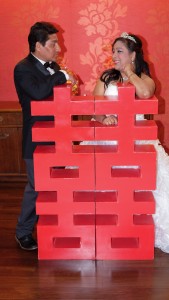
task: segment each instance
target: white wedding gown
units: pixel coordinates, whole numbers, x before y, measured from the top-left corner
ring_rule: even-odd
[[[155,213],[153,217],[155,225],[155,247],[156,247],[169,254],[169,157],[160,143],[159,140],[147,140],[145,141],[137,141],[137,143],[146,144],[153,144],[156,150],[157,154],[157,171],[156,188],[153,192],[156,204],[156,208]],[[104,95],[118,96],[118,90],[116,85],[110,84],[106,90]],[[89,141],[85,141],[80,143],[82,145],[91,145],[95,144],[97,145],[104,144],[102,145],[109,144],[116,144],[116,141],[103,141],[95,142]],[[144,119],[144,115],[137,115],[136,118],[138,121]]]

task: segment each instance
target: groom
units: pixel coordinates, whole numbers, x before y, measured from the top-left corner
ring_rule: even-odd
[[[32,142],[32,127],[35,122],[41,120],[53,120],[53,117],[46,116],[43,117],[31,116],[31,100],[40,101],[45,99],[53,95],[53,86],[64,84],[68,79],[71,80],[70,76],[64,71],[60,70],[59,65],[55,63],[56,58],[61,49],[59,45],[58,36],[57,37],[58,30],[53,24],[46,22],[37,22],[31,27],[28,39],[30,53],[27,57],[20,61],[14,68],[14,81],[18,97],[22,108],[23,120],[22,149],[23,159],[25,160],[28,180],[24,193],[21,210],[16,228],[16,234],[15,238],[20,247],[25,250],[33,250],[37,249],[37,243],[32,234],[34,226],[37,221],[38,217],[35,210],[37,195],[39,194],[35,191],[34,184],[33,153],[38,143]]]

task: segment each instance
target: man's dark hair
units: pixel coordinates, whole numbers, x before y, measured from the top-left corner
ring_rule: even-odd
[[[48,22],[37,22],[31,27],[30,32],[28,36],[28,38],[29,48],[30,52],[35,52],[35,48],[36,42],[39,42],[44,46],[46,42],[49,38],[49,35],[58,32],[58,29],[52,24]]]

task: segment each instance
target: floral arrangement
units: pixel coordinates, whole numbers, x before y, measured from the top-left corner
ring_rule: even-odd
[[[77,75],[71,70],[67,68],[69,67],[66,67],[64,68],[67,73],[74,79],[72,80],[67,80],[67,84],[71,84],[72,86],[72,94],[74,95],[78,95],[79,93],[79,81]]]
[[[68,68],[62,57],[59,57],[57,60],[57,62],[62,70],[64,70],[70,75],[71,79],[72,80],[67,80],[67,84],[70,84],[72,87],[72,94],[74,95],[78,95],[79,93],[79,80],[77,74],[75,74],[72,70]]]

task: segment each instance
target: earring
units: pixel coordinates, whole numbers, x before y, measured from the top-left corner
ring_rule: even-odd
[[[133,59],[131,63],[134,64],[134,63]]]

